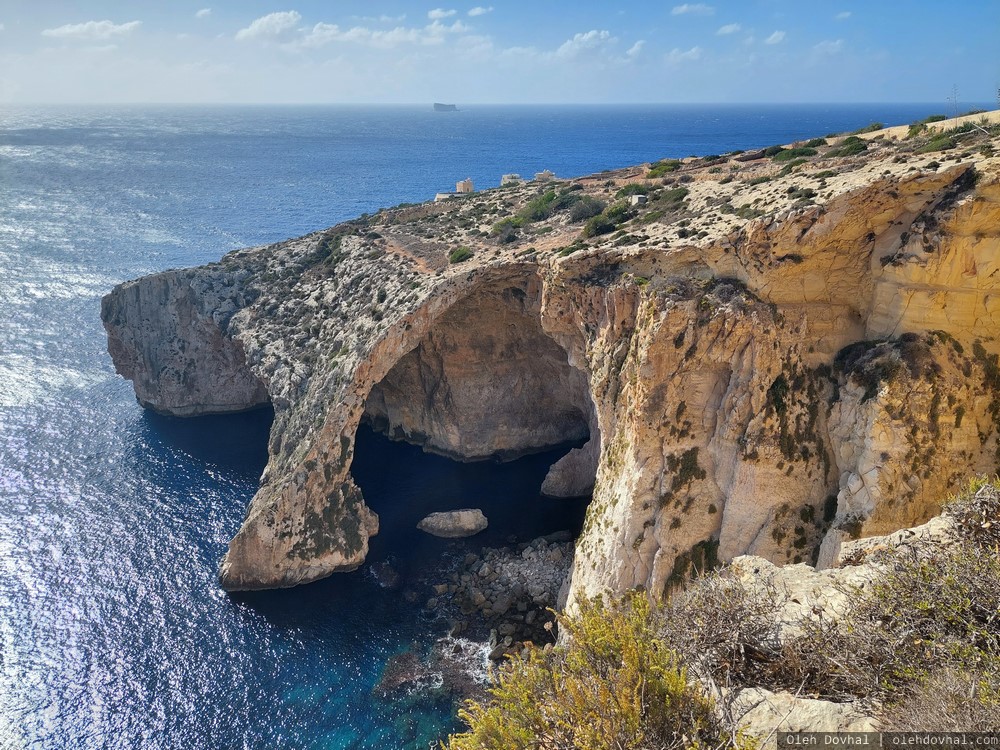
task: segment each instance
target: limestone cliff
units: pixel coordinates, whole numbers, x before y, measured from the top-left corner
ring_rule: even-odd
[[[180,415],[239,410],[270,402],[276,415],[262,484],[222,564],[221,583],[231,589],[295,585],[362,564],[378,523],[350,475],[355,430],[363,418],[388,434],[461,459],[509,458],[571,440],[584,444],[553,467],[543,489],[554,496],[594,492],[571,575],[570,597],[639,585],[661,592],[688,566],[751,553],[775,561],[833,561],[843,540],[926,521],[955,481],[975,471],[996,470],[1000,388],[996,335],[1000,301],[1000,159],[993,155],[997,136],[972,133],[942,167],[906,142],[871,141],[864,152],[837,156],[836,144],[798,162],[774,162],[758,154],[687,160],[649,179],[648,165],[571,181],[505,187],[446,202],[393,209],[285,243],[239,251],[200,269],[167,272],[121,285],[105,298],[102,312],[115,365],[147,408]],[[646,204],[630,205],[635,192],[646,193]]]

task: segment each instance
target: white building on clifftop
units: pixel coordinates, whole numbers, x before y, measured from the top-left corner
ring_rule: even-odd
[[[452,198],[474,193],[474,186],[471,177],[457,182],[454,192],[440,192],[435,194],[435,203]]]

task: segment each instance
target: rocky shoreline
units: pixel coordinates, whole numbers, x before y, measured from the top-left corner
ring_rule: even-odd
[[[506,654],[519,652],[528,643],[539,645],[553,642],[555,634],[553,610],[559,606],[560,593],[572,564],[573,548],[571,535],[567,532],[556,533],[504,548],[484,548],[478,553],[468,553],[448,571],[443,581],[431,585],[433,595],[425,602],[425,609],[449,619],[451,635],[480,639],[487,637],[491,648],[490,659],[499,662]]]
[[[531,645],[549,648],[556,638],[555,617],[572,563],[573,543],[570,532],[557,532],[530,541],[454,554],[443,566],[423,576],[419,586],[404,591],[403,598],[414,605],[424,599],[423,615],[448,631],[428,648],[417,644],[390,659],[374,692],[377,697],[448,695],[455,699],[477,698],[489,684],[492,666],[509,656],[521,653]],[[384,564],[375,575],[381,585],[398,584],[398,575]]]

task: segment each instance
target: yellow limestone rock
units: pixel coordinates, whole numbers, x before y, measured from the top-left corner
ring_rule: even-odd
[[[272,405],[275,416],[262,483],[221,565],[221,584],[232,589],[295,585],[362,565],[378,521],[351,477],[355,431],[363,418],[391,435],[464,460],[511,457],[573,439],[584,445],[554,466],[543,488],[554,495],[594,491],[566,590],[567,599],[639,586],[659,595],[693,567],[750,553],[781,564],[833,560],[844,541],[924,521],[966,474],[997,469],[1000,293],[1000,159],[984,145],[935,170],[895,142],[871,140],[868,153],[844,159],[820,155],[787,174],[771,161],[686,162],[667,186],[637,167],[570,182],[512,186],[475,194],[466,200],[393,209],[285,243],[239,251],[200,269],[167,272],[121,285],[105,298],[102,313],[113,359],[144,405],[167,413],[192,414]],[[621,186],[646,183],[648,200],[613,233],[585,239],[570,210],[579,195],[613,203]],[[542,199],[551,214],[524,229],[493,233],[494,222]],[[469,247],[471,258],[448,262],[458,246]]]

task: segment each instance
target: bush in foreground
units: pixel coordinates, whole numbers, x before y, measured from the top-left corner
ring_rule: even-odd
[[[653,629],[650,606],[641,594],[612,607],[594,601],[583,605],[578,617],[560,617],[560,625],[568,636],[567,645],[547,651],[532,648],[526,658],[514,659],[502,667],[499,681],[485,703],[470,702],[460,713],[470,731],[448,738],[446,750],[524,750],[540,748],[556,750],[634,750],[688,748],[750,747],[746,740],[721,728],[709,699],[689,681],[675,654],[659,639]]]
[[[577,618],[559,617],[567,643],[550,651],[533,650],[504,666],[487,702],[469,704],[461,714],[470,731],[450,738],[445,750],[646,750],[650,748],[750,747],[753,743],[734,729],[741,717],[731,715],[730,692],[719,691],[720,708],[702,692],[701,683],[738,692],[742,687],[757,687],[839,702],[857,702],[876,713],[886,731],[994,731],[1000,724],[1000,527],[1000,480],[973,482],[945,511],[955,528],[950,542],[926,542],[900,550],[876,549],[868,560],[877,569],[870,584],[847,593],[854,606],[837,618],[809,613],[792,622],[784,621],[788,594],[767,580],[746,581],[723,569],[700,576],[661,605],[650,606],[642,593],[612,605],[586,603]]]
[[[993,529],[1000,517],[1000,482],[977,481],[945,510],[955,525],[955,543],[944,545],[931,544],[906,553],[883,551],[878,558],[879,573],[868,587],[849,593],[855,605],[839,619],[807,617],[793,624],[794,636],[781,636],[779,622],[786,595],[764,580],[748,585],[723,570],[707,575],[673,597],[656,615],[658,634],[695,676],[720,685],[786,690],[833,701],[861,701],[884,708],[887,723],[900,730],[948,729],[922,720],[954,709],[973,727],[1000,726],[1000,557],[1000,530]]]

